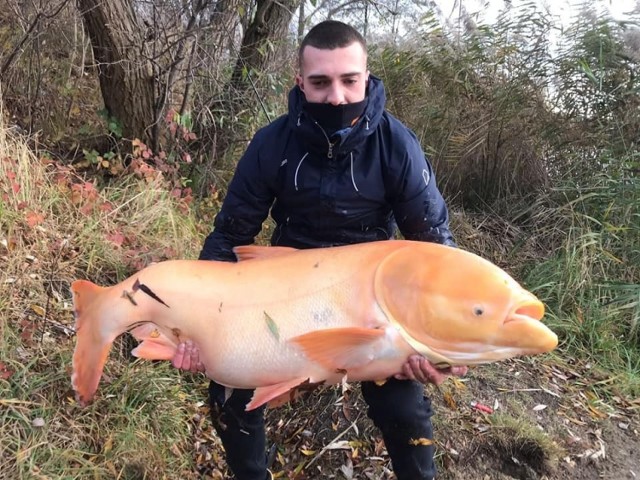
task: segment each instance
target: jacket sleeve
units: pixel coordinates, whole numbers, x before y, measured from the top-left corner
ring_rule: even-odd
[[[400,154],[394,155],[391,166],[393,173],[392,178],[395,183],[392,187],[395,194],[391,199],[394,216],[400,231],[406,239],[411,240],[426,241],[455,246],[454,240],[449,228],[449,220],[447,206],[436,184],[435,176],[432,167],[423,152],[418,140],[412,132],[408,132],[409,136]]]
[[[261,157],[263,135],[256,134],[238,164],[224,200],[222,206],[215,219],[213,231],[207,236],[198,259],[210,260],[237,261],[232,249],[236,246],[252,244],[256,236],[261,230],[263,222],[266,218],[274,199],[273,190],[269,185],[267,172],[263,171]]]

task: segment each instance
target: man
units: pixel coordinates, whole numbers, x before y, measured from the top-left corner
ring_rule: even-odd
[[[365,40],[351,27],[338,21],[326,21],[315,26],[302,41],[299,52],[299,74],[289,96],[289,113],[257,132],[239,163],[211,234],[206,238],[200,259],[235,261],[232,247],[253,243],[269,211],[276,224],[271,244],[300,248],[323,247],[390,239],[398,226],[404,238],[453,245],[446,205],[436,185],[433,173],[414,134],[385,110],[385,95],[382,82],[368,72]],[[408,359],[401,372],[381,386],[371,382],[361,382],[362,394],[369,407],[367,413],[381,432],[398,480],[432,479],[435,474],[432,445],[416,445],[411,439],[432,438],[430,400],[424,396],[424,383],[441,383],[448,374],[463,375],[467,368],[460,367],[439,371],[421,356],[415,355]],[[264,409],[243,410],[254,392],[236,389],[227,400],[224,387],[212,381],[209,390],[213,423],[226,451],[228,465],[238,480],[262,480],[271,478],[266,463],[265,448]],[[202,369],[192,344],[182,344],[174,359],[174,366],[192,370]]]

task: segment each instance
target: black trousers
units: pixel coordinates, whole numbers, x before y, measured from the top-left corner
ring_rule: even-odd
[[[398,480],[431,480],[435,477],[434,452],[434,445],[426,445],[421,439],[433,440],[433,433],[431,421],[432,412],[430,400],[424,396],[424,386],[418,382],[390,379],[384,385],[379,386],[372,382],[362,382],[361,387],[363,396],[368,405],[368,415],[381,432]],[[213,425],[222,441],[226,453],[227,463],[237,480],[266,480],[267,476],[264,406],[246,413],[245,407],[253,394],[253,390],[235,390],[225,403],[225,387],[211,381],[209,392]]]

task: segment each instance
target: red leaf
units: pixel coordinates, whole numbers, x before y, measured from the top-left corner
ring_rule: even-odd
[[[29,227],[32,228],[40,224],[44,221],[45,217],[41,214],[36,212],[30,211],[29,210],[26,214],[26,220]]]
[[[118,247],[121,247],[124,243],[126,239],[124,235],[123,234],[119,232],[114,232],[116,233],[108,234],[106,235],[106,239],[111,242]]]
[[[31,345],[33,342],[33,338],[35,331],[35,326],[33,322],[25,318],[20,323],[21,330],[20,337],[23,342],[27,345]]]
[[[114,207],[110,202],[106,201],[102,203],[101,203],[99,207],[99,210],[103,212],[108,213],[114,210]]]
[[[15,372],[14,370],[7,366],[4,362],[0,362],[0,379],[4,380],[8,380]]]
[[[90,215],[93,209],[93,205],[90,203],[84,205],[79,209],[80,211],[83,215]]]

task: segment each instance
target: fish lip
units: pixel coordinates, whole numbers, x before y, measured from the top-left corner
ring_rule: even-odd
[[[543,303],[534,297],[525,299],[517,303],[512,309],[504,322],[507,323],[517,321],[525,322],[530,321],[541,321],[545,312],[545,308]]]

